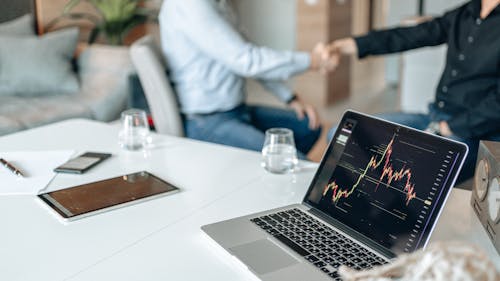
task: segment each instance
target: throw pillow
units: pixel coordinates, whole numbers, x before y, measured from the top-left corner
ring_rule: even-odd
[[[27,14],[11,21],[2,23],[0,25],[0,35],[26,36],[33,36],[35,35],[33,27],[33,22],[31,14]]]
[[[15,37],[0,35],[0,79],[0,95],[36,96],[54,94],[69,94],[76,93],[79,89],[78,80],[73,70],[71,61],[76,48],[79,30],[76,28],[71,28],[58,31],[52,32],[40,37]]]

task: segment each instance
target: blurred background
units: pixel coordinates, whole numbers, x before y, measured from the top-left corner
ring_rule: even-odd
[[[242,28],[248,39],[257,44],[283,50],[309,50],[318,42],[328,42],[345,36],[361,34],[373,29],[404,24],[409,25],[417,23],[423,19],[437,15],[467,1],[451,0],[436,0],[430,1],[414,0],[234,0],[237,10],[240,15]],[[305,100],[317,106],[327,127],[337,122],[344,110],[350,108],[368,113],[373,113],[403,110],[413,112],[425,112],[428,102],[432,100],[435,87],[444,64],[445,47],[433,47],[380,58],[373,57],[362,61],[344,59],[336,72],[329,75],[310,73],[299,77],[288,83]],[[85,49],[88,45],[87,40],[94,24],[86,20],[68,19],[53,21],[62,16],[67,0],[19,0],[13,1],[1,0],[0,22],[6,22],[26,13],[34,15],[36,32],[40,34],[69,25],[78,25],[81,29],[79,50]],[[268,94],[257,84],[250,81],[248,85],[248,99],[250,103],[268,104],[283,106],[274,96]],[[158,36],[158,27],[156,21],[152,20],[144,24],[137,25],[124,39],[122,43],[126,46],[145,34],[149,33]],[[131,79],[131,88],[128,106],[137,107],[140,102],[140,84]],[[82,1],[72,11],[99,14],[87,1]],[[144,1],[145,6],[154,14],[161,7],[162,0]],[[320,158],[326,143],[319,144],[313,158]],[[102,37],[95,39],[98,44],[106,44]]]

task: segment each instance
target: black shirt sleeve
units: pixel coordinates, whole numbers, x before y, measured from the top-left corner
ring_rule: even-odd
[[[498,75],[496,90],[492,88],[478,104],[465,110],[461,113],[456,115],[450,120],[448,122],[449,127],[454,134],[462,137],[469,138],[487,137],[492,132],[500,133],[500,72]]]
[[[446,42],[448,37],[448,33],[451,17],[450,12],[442,16],[422,23],[415,26],[407,27],[400,27],[389,29],[369,32],[367,35],[354,38],[358,48],[358,57],[363,58],[369,55],[377,55],[393,53],[414,49],[426,46],[434,46],[442,44]]]

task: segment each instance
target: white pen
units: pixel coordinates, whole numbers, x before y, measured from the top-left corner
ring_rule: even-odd
[[[5,159],[1,158],[0,159],[0,163],[8,169],[13,173],[19,177],[24,177],[23,173],[17,168],[7,161]]]

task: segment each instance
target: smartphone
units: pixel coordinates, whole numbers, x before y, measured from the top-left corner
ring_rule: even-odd
[[[65,163],[60,166],[55,168],[54,172],[62,173],[66,173],[81,174],[87,171],[91,168],[95,166],[111,156],[111,154],[107,153],[86,152],[75,158],[69,160]]]

